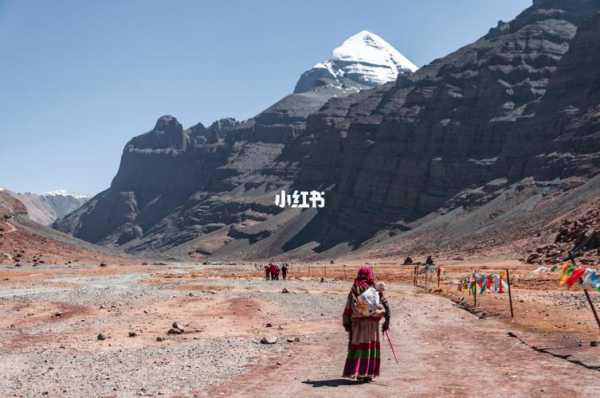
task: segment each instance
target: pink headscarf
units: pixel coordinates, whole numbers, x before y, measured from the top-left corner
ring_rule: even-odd
[[[359,270],[356,278],[353,285],[362,290],[366,289],[374,284],[374,273],[372,267],[364,265]]]

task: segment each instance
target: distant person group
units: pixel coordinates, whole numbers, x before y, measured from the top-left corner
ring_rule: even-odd
[[[287,278],[289,267],[287,263],[283,263],[280,268],[277,264],[271,263],[264,266],[265,276],[265,280],[279,280],[279,275],[281,274],[283,280],[286,280]]]
[[[403,265],[410,265],[415,264],[419,265],[422,263],[415,263],[412,257],[408,256],[404,261]],[[434,261],[431,255],[429,255],[426,260],[424,265],[431,266],[435,265]]]

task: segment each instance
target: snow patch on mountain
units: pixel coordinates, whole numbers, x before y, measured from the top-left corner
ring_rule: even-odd
[[[11,193],[14,197],[21,201],[27,210],[28,216],[31,220],[43,225],[50,225],[56,220],[63,217],[82,206],[89,198],[88,196],[72,194],[63,189],[53,191],[39,194],[29,192],[19,193]]]
[[[300,77],[294,92],[299,93],[313,90],[328,85],[344,89],[357,90],[377,86],[397,79],[400,74],[410,74],[419,68],[381,37],[365,30],[358,33],[345,40],[342,45],[334,49],[331,58],[314,66]]]
[[[42,196],[62,196],[69,197],[67,196],[73,197],[77,199],[86,199],[90,197],[88,195],[74,194],[70,193],[64,189],[59,189],[52,191],[43,193]]]

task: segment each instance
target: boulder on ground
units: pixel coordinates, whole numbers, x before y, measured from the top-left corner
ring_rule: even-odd
[[[177,322],[173,322],[172,326],[167,332],[167,334],[172,335],[176,335],[183,334],[184,332],[183,328],[180,327]]]
[[[261,338],[260,343],[263,344],[270,345],[275,344],[278,342],[278,338],[275,336],[266,336]]]

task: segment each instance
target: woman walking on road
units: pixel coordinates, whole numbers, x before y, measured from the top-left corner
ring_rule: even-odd
[[[369,382],[380,374],[380,342],[379,323],[381,318],[385,318],[382,329],[385,333],[389,329],[390,311],[387,301],[383,295],[383,291],[377,291],[375,287],[374,274],[371,267],[363,266],[359,270],[356,278],[349,294],[343,316],[343,325],[349,336],[348,353],[344,369],[343,376],[355,379],[360,382]]]

